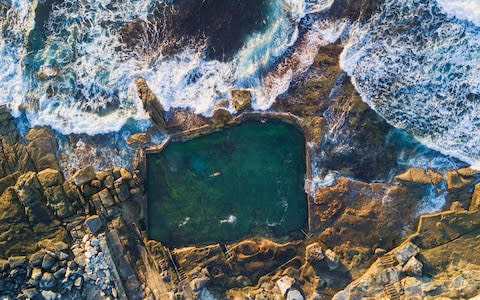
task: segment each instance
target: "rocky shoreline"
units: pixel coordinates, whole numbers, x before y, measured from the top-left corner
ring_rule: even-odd
[[[359,149],[367,161],[392,159],[385,147],[389,127],[372,117],[372,112],[363,104],[347,79],[341,81],[338,94],[331,98],[331,89],[342,75],[338,65],[338,46],[330,46],[321,50],[311,70],[330,74],[329,80],[322,81],[313,75],[300,83],[301,89],[293,88],[289,96],[280,99],[271,112],[259,114],[249,109],[247,92],[242,94],[240,114],[236,116],[221,108],[209,119],[184,110],[164,112],[146,86],[140,86],[139,91],[147,111],[151,111],[157,127],[154,131],[134,133],[128,138],[133,149],[137,149],[131,172],[121,166],[96,171],[92,166],[70,171],[73,175],[65,178],[59,162],[61,155],[54,132],[47,128],[31,128],[22,139],[17,133],[14,120],[4,107],[0,111],[1,156],[0,204],[3,208],[0,217],[1,296],[25,299],[96,298],[105,299],[187,299],[207,297],[238,299],[332,299],[354,299],[358,297],[392,297],[394,290],[403,298],[445,294],[452,298],[469,296],[475,293],[470,284],[457,282],[475,282],[478,261],[436,254],[445,252],[474,251],[478,245],[475,233],[478,229],[479,173],[466,167],[445,171],[417,168],[406,169],[389,177],[382,175],[388,173],[389,165],[373,165],[366,172],[384,180],[375,182],[365,179],[353,179],[365,166],[353,160],[349,168],[337,168],[338,175],[330,185],[314,185],[314,174],[310,176],[312,190],[308,201],[310,230],[303,240],[275,241],[262,238],[250,239],[226,244],[168,249],[160,241],[149,241],[145,225],[144,160],[145,152],[161,150],[152,137],[161,132],[168,132],[172,138],[184,138],[217,130],[246,118],[289,117],[303,128],[306,134],[307,154],[316,157],[329,146],[331,120],[325,117],[325,111],[342,112],[343,125],[335,130],[360,134]],[[429,187],[443,187],[449,192],[444,206],[452,210],[422,217],[415,235],[415,229],[420,203]],[[393,264],[386,275],[382,275],[385,258]],[[452,284],[458,286],[456,296],[450,293]],[[454,275],[459,279],[453,283],[445,279]],[[362,127],[370,131],[369,136],[362,135]],[[362,143],[376,146],[364,149]],[[353,134],[351,143],[357,143]]]
[[[427,164],[410,165],[408,161],[426,154],[441,156],[411,140],[404,141],[402,133],[390,126],[362,101],[338,62],[343,45],[333,44],[319,49],[313,64],[267,112],[255,112],[251,107],[251,93],[247,90],[233,90],[229,99],[220,100],[211,119],[185,109],[165,111],[143,79],[136,80],[137,92],[154,125],[146,131],[132,132],[125,140],[125,145],[101,140],[103,150],[98,150],[99,139],[71,135],[63,145],[51,129],[44,127],[30,128],[23,137],[18,134],[15,121],[4,106],[0,109],[0,297],[8,299],[350,299],[370,298],[375,299],[467,299],[479,295],[480,262],[475,254],[479,249],[480,173],[452,159],[448,168],[436,168]],[[288,237],[278,241],[260,237],[230,243],[169,249],[159,241],[148,240],[145,190],[145,155],[150,151],[161,151],[170,138],[183,139],[219,130],[248,118],[273,118],[288,119],[301,127],[305,134],[307,156],[308,230],[303,239]],[[334,15],[353,18],[366,17],[373,8],[373,1],[334,1]],[[435,210],[440,212],[420,216],[431,195],[444,199]],[[114,158],[125,146],[129,163],[119,164]],[[70,162],[73,156],[80,157],[74,168]],[[75,150],[67,155],[64,144]]]

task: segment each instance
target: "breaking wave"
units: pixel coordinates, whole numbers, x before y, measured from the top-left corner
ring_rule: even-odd
[[[480,28],[475,25],[478,11],[472,12],[478,1],[461,1],[407,0],[398,1],[387,0],[369,22],[360,22],[351,27],[349,40],[341,56],[341,66],[350,75],[357,90],[368,104],[394,126],[405,129],[430,147],[461,159],[475,166],[479,166],[480,156],[480,58]]]
[[[0,95],[0,103],[9,105],[16,116],[24,111],[31,125],[48,125],[63,133],[87,133],[91,135],[119,131],[129,119],[143,120],[147,117],[137,96],[134,82],[137,77],[144,77],[153,91],[167,110],[176,107],[189,108],[198,113],[210,115],[216,101],[228,97],[231,89],[246,88],[254,91],[253,107],[257,109],[267,109],[279,94],[285,92],[293,75],[304,69],[313,58],[309,46],[330,42],[338,37],[344,24],[315,21],[305,31],[312,30],[313,34],[300,33],[300,25],[306,17],[327,10],[334,0],[295,0],[267,1],[269,6],[268,25],[265,30],[254,32],[246,37],[242,47],[228,62],[205,58],[202,45],[188,45],[176,54],[168,55],[157,53],[144,54],[134,51],[125,51],[118,34],[124,24],[141,21],[148,24],[154,2],[142,0],[70,0],[57,2],[48,8],[49,1],[38,2],[42,9],[37,9],[37,1],[14,0],[11,7],[6,13],[10,17],[1,22],[2,28],[8,28],[0,39],[0,53],[6,62],[0,66],[0,88],[8,92]],[[295,44],[299,36],[308,37],[303,43],[305,47],[290,51],[290,62],[279,67],[284,56]],[[271,84],[272,78],[282,78],[281,85]],[[169,1],[159,3],[167,10],[170,6]],[[35,19],[44,21],[35,23]]]

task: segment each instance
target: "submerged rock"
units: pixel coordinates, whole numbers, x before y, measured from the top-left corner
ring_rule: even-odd
[[[41,66],[37,74],[40,78],[45,80],[50,79],[55,77],[59,74],[60,70],[58,67],[54,66],[46,65],[42,65],[44,66]]]

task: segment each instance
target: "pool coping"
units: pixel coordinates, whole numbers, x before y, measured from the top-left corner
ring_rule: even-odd
[[[304,188],[306,194],[307,206],[307,229],[310,233],[313,227],[312,222],[313,203],[314,199],[313,195],[312,174],[311,157],[309,144],[311,140],[310,133],[305,125],[303,119],[291,113],[275,112],[242,112],[220,126],[218,125],[208,124],[198,127],[178,132],[170,133],[160,144],[156,144],[145,147],[138,148],[135,157],[135,168],[145,184],[147,169],[147,155],[152,154],[159,153],[165,149],[171,141],[186,141],[203,135],[207,135],[215,132],[219,132],[229,127],[237,125],[248,120],[258,120],[275,119],[284,121],[295,125],[303,132],[304,138],[305,159],[306,169]],[[145,223],[145,235],[148,239],[149,226],[148,211],[149,210],[147,192],[145,192],[141,204],[141,217]]]

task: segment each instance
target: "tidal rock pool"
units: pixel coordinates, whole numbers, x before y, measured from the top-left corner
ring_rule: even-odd
[[[306,223],[307,212],[304,178],[306,172],[304,138],[302,131],[294,125],[278,120],[270,120],[264,123],[257,121],[247,121],[222,131],[183,142],[171,142],[162,152],[147,155],[147,167],[148,227],[150,238],[161,241],[170,246],[181,246],[191,244],[201,244],[237,240],[248,236],[269,235],[278,236],[302,229]]]

